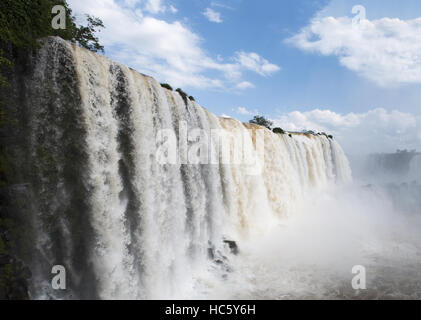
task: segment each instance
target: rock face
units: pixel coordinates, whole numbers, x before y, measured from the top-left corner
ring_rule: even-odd
[[[15,257],[11,245],[14,239],[11,240],[13,228],[10,227],[12,216],[18,211],[12,206],[10,196],[15,195],[6,188],[3,188],[0,193],[1,204],[0,221],[0,300],[25,300],[29,298],[29,290],[28,286],[32,275],[28,267],[20,260]]]
[[[31,277],[31,273],[28,267],[24,267],[23,263],[9,255],[5,254],[0,254],[0,300],[25,300],[29,298],[28,291],[28,282]]]
[[[232,254],[237,255],[239,252],[238,246],[236,242],[234,241],[228,240],[224,240],[224,244],[225,242],[229,247],[230,250]]]
[[[0,189],[0,272],[0,300],[25,300],[29,298],[29,287],[30,279],[32,275],[28,267],[14,255],[14,247],[12,246],[15,242],[13,233],[14,230],[12,221],[13,218],[18,212],[16,205],[14,205],[13,200],[19,199],[18,195],[22,190],[22,188],[14,188],[17,186],[7,186],[9,182],[6,176],[2,176],[2,182],[4,182],[5,187]],[[7,154],[3,148],[2,155]]]

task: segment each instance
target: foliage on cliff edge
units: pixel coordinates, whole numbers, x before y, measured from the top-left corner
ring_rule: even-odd
[[[78,26],[70,8],[65,0],[2,0],[0,3],[0,85],[7,85],[7,73],[13,63],[15,63],[20,51],[26,51],[36,47],[38,39],[48,36],[58,36],[66,40],[72,41],[83,47],[96,52],[104,49],[95,35],[96,30],[105,27],[100,19],[87,15],[86,17],[87,26]],[[52,20],[55,15],[52,12],[52,8],[57,5],[61,5],[65,8],[66,18],[65,29],[53,29],[52,24]]]

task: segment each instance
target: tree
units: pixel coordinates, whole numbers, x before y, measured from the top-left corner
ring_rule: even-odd
[[[248,122],[250,123],[260,125],[265,127],[269,129],[270,131],[272,124],[273,126],[273,122],[267,119],[263,116],[254,116],[254,118]]]
[[[79,44],[80,46],[95,52],[104,52],[104,47],[99,44],[99,39],[95,36],[95,32],[96,32],[98,28],[105,28],[103,22],[98,18],[86,14],[88,25],[86,26],[81,26],[76,28],[72,37],[71,41]]]
[[[95,32],[104,27],[102,21],[98,18],[87,15],[87,26],[77,26],[72,11],[65,0],[0,0],[0,84],[7,84],[6,77],[14,62],[18,61],[20,57],[25,57],[27,52],[39,46],[38,39],[49,36],[57,36],[77,44],[94,52],[103,51],[103,46],[99,44],[99,39],[95,36]],[[52,20],[54,16],[51,9],[58,4],[65,8],[66,29],[54,29],[52,26]]]

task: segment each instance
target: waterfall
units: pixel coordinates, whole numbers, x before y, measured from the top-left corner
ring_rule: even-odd
[[[240,244],[242,240],[263,233],[273,224],[291,217],[311,190],[351,181],[351,174],[347,158],[337,142],[325,136],[299,133],[277,134],[255,125],[244,124],[234,119],[219,118],[192,101],[183,99],[179,93],[162,88],[156,80],[106,58],[56,38],[48,38],[33,58],[31,75],[26,77],[25,111],[27,124],[26,164],[33,196],[29,251],[33,253],[28,263],[33,271],[32,297],[37,298],[161,299],[166,298],[189,298],[194,291],[197,281],[203,274],[229,268],[230,252],[223,240],[233,240]],[[68,275],[66,294],[50,289],[52,265],[64,265]],[[174,156],[177,161],[163,163],[162,158]],[[164,154],[158,151],[166,145],[170,146]],[[224,261],[219,269],[215,259]]]
[[[414,157],[411,161],[409,165],[409,170],[408,177],[419,182],[420,184],[421,180],[421,156],[419,153],[418,155]]]

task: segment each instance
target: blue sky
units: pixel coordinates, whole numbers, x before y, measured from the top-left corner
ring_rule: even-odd
[[[333,0],[230,0],[90,0],[69,0],[69,4],[79,18],[83,12],[102,18],[107,28],[98,35],[105,46],[106,55],[135,69],[188,92],[202,105],[218,115],[228,115],[247,122],[255,113],[265,115],[284,128],[291,130],[311,129],[328,131],[336,135],[348,153],[380,151],[392,151],[405,148],[421,148],[421,17],[421,0],[361,0],[357,1]],[[357,5],[364,6],[365,16],[361,10],[352,14],[352,8]]]

